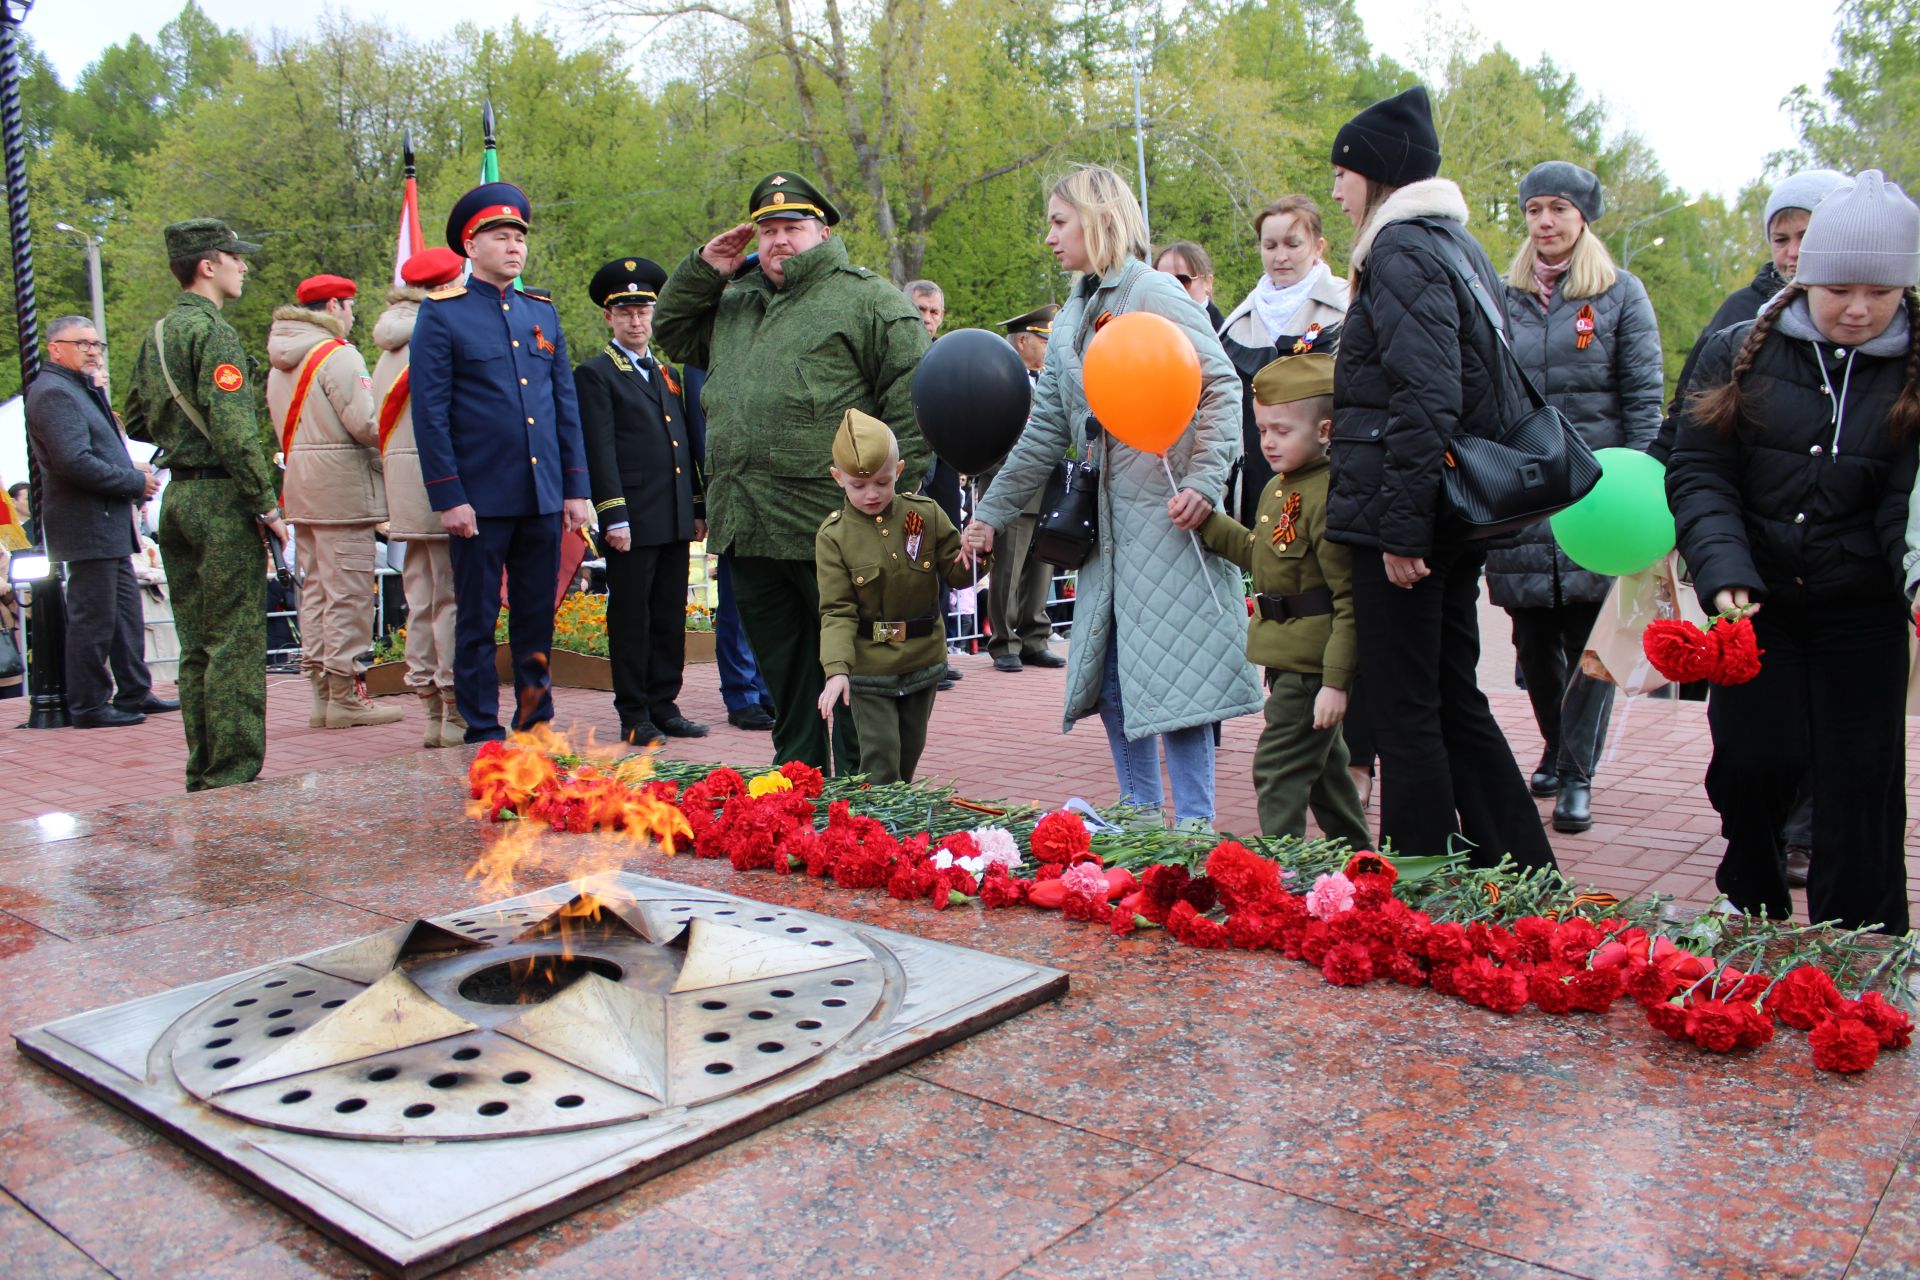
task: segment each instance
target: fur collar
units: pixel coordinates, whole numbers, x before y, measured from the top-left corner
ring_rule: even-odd
[[[428,295],[429,291],[425,289],[408,286],[395,286],[389,288],[386,294],[386,301],[388,305],[393,305],[403,302],[423,302]]]
[[[326,312],[314,310],[298,304],[288,304],[277,307],[272,314],[273,321],[305,322],[325,330],[333,337],[344,339],[347,333],[347,325],[343,318]]]
[[[1362,269],[1373,242],[1380,230],[1390,223],[1424,217],[1452,219],[1465,225],[1469,220],[1469,211],[1460,188],[1452,181],[1440,177],[1412,183],[1398,189],[1383,202],[1358,237],[1350,255],[1350,262],[1356,272]]]

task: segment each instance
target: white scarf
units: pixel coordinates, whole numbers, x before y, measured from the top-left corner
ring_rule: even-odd
[[[1266,330],[1270,345],[1284,336],[1299,336],[1285,326],[1298,312],[1315,286],[1332,275],[1326,263],[1318,262],[1313,269],[1293,285],[1283,287],[1275,285],[1270,276],[1263,274],[1250,297],[1255,313]]]

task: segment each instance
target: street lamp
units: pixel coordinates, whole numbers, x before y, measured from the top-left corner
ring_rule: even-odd
[[[83,231],[65,222],[55,222],[56,230],[80,236],[87,257],[92,313],[97,337],[104,343],[107,337],[104,315],[104,301],[100,252],[101,238]],[[104,346],[101,353],[103,375],[107,368],[107,356]]]
[[[1621,235],[1621,246],[1623,258],[1630,262],[1633,252],[1632,238],[1634,232],[1641,227],[1682,209],[1689,208],[1698,203],[1701,197],[1697,195],[1687,200],[1668,207],[1630,223]]]
[[[1185,34],[1185,22],[1177,23],[1171,33],[1150,49],[1142,52],[1139,42],[1139,31],[1142,11],[1135,8],[1130,23],[1130,59],[1131,63],[1134,116],[1134,128],[1139,189],[1138,195],[1150,244],[1151,238],[1145,147],[1141,70],[1143,61]]]
[[[1660,246],[1665,243],[1665,236],[1659,236],[1643,245],[1635,247],[1626,257],[1622,264],[1623,269],[1630,268],[1633,258],[1646,249]]]

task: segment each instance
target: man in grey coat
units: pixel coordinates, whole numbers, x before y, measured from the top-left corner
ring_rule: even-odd
[[[124,726],[143,722],[147,713],[178,710],[179,703],[154,695],[144,656],[144,622],[130,557],[139,547],[133,506],[155,493],[159,485],[151,468],[133,463],[107,398],[95,379],[102,367],[104,346],[90,321],[73,315],[55,320],[48,331],[47,361],[26,394],[25,422],[43,474],[39,515],[49,557],[67,565],[66,692],[72,725],[83,728]]]

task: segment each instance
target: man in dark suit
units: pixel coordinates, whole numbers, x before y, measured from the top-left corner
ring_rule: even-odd
[[[468,744],[502,738],[494,638],[503,568],[506,576],[516,701],[512,727],[522,730],[553,718],[549,665],[562,533],[582,529],[590,517],[589,489],[574,386],[558,314],[550,301],[521,290],[513,283],[525,265],[531,204],[523,190],[505,182],[477,186],[456,202],[447,222],[447,245],[470,260],[469,282],[429,292],[416,318],[409,371],[416,440],[427,498],[447,531],[455,594],[454,689]]]
[[[48,360],[26,394],[25,421],[42,468],[42,503],[38,513],[50,558],[67,565],[66,690],[72,725],[86,729],[143,723],[147,713],[177,710],[180,703],[154,696],[144,656],[144,624],[139,592],[129,557],[139,548],[133,506],[155,493],[159,484],[151,468],[131,462],[123,435],[95,376],[102,367],[104,346],[90,321],[73,315],[55,320],[49,328]]]
[[[637,256],[607,262],[592,278],[588,290],[611,328],[611,341],[573,371],[594,501],[606,552],[608,595],[607,621],[615,701],[623,741],[644,745],[665,737],[704,737],[709,728],[682,715],[676,701],[682,686],[690,541],[705,536],[703,488],[678,383],[667,365],[655,361],[649,351],[655,302],[667,273],[658,264]]]

